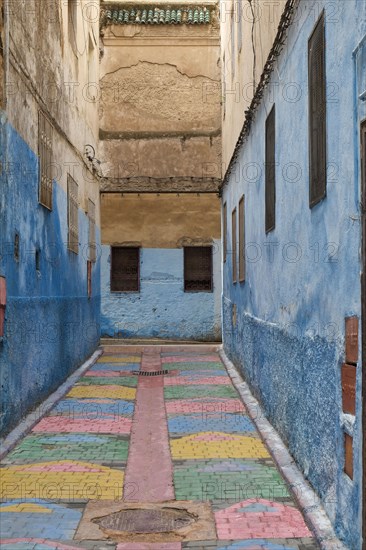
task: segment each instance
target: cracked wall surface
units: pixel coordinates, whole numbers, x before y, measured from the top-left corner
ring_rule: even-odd
[[[102,108],[101,117],[101,126],[103,130],[112,132],[122,128],[124,132],[185,132],[191,135],[202,131],[206,133],[214,133],[218,131],[219,125],[217,114],[217,107],[219,96],[219,91],[217,85],[214,94],[209,94],[203,103],[205,90],[212,86],[212,82],[219,83],[204,76],[189,76],[179,71],[177,67],[167,63],[161,64],[144,61],[130,67],[122,67],[111,74],[105,75],[101,82],[104,99],[108,106]],[[113,104],[119,106],[113,110]]]
[[[216,24],[205,27],[150,26],[146,27],[112,25],[106,29],[103,39],[104,53],[101,65],[100,132],[103,173],[107,179],[130,177],[172,177],[219,178],[221,174],[221,98],[219,36],[219,28]],[[203,181],[201,190],[209,190]],[[181,191],[186,187],[182,180]],[[108,190],[114,185],[109,183]]]

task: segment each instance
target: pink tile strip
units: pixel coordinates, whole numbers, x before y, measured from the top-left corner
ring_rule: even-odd
[[[190,355],[188,354],[183,356],[166,356],[161,359],[162,363],[171,363],[175,362],[178,363],[182,362],[186,363],[205,362],[210,362],[221,363],[220,358],[216,355]]]
[[[311,533],[307,527],[300,512],[295,508],[276,502],[270,501],[263,499],[249,499],[247,500],[215,513],[215,517],[218,536],[220,540],[230,539],[231,540],[236,540],[262,538],[293,538],[312,537]]]
[[[181,550],[182,547],[180,542],[160,543],[133,543],[129,542],[127,543],[122,543],[118,544],[116,550]]]
[[[225,385],[232,386],[230,379],[226,376],[206,377],[199,377],[177,376],[173,376],[171,377],[165,377],[164,382],[164,386],[180,385],[184,386],[189,385]]]
[[[23,542],[33,544],[43,544],[56,549],[57,550],[80,550],[80,547],[71,546],[47,539],[27,538],[18,538],[14,539],[1,539],[0,544],[4,545],[7,544],[15,544]]]
[[[207,414],[220,413],[245,412],[245,409],[241,400],[234,398],[227,399],[207,401],[191,399],[179,400],[172,399],[166,401],[166,410],[168,414],[202,413]]]
[[[109,371],[107,370],[93,370],[95,371],[89,370],[91,371],[87,371],[84,375],[86,377],[101,377],[105,378],[109,377],[114,378],[126,377],[126,378],[130,377],[132,372],[123,370],[120,371],[116,370]]]
[[[135,410],[132,425],[128,459],[124,482],[124,500],[132,502],[161,501],[174,499],[173,475],[166,414],[164,403],[164,394],[163,375],[149,377],[139,376],[136,398]],[[161,370],[161,358],[157,349],[142,353],[141,371],[156,371]]]
[[[42,420],[34,427],[32,431],[37,433],[48,432],[71,433],[86,433],[121,434],[129,435],[132,423],[130,419],[120,416],[113,420],[86,419],[78,420],[72,420],[66,417],[47,417]]]

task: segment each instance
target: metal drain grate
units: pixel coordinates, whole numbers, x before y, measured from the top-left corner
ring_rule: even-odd
[[[164,508],[156,510],[148,509],[133,509],[116,512],[94,520],[101,528],[105,532],[114,532],[147,533],[164,533],[174,531],[188,526],[196,521],[197,517],[183,509],[171,509]]]
[[[135,371],[131,374],[138,376],[152,376],[165,375],[169,373],[169,371],[167,370],[161,370],[159,371]]]

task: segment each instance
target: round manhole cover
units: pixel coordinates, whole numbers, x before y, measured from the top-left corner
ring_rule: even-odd
[[[94,520],[100,527],[100,528],[105,531],[139,533],[159,533],[175,531],[181,528],[188,526],[196,520],[195,516],[191,514],[186,510],[180,509],[162,508],[164,509],[129,509],[116,512]]]

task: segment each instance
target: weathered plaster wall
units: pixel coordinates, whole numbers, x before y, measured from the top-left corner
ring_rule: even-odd
[[[213,292],[184,293],[183,248],[142,248],[140,252],[140,293],[126,293],[110,292],[110,247],[103,244],[102,257],[102,336],[126,338],[162,338],[182,340],[217,341],[221,339],[221,316],[220,311],[221,277],[220,262],[221,258],[220,241],[215,238],[212,243],[213,249]]]
[[[260,0],[241,0],[220,0],[221,14],[220,20],[221,26],[221,55],[223,99],[222,120],[222,156],[223,174],[228,166],[235,146],[244,122],[245,112],[251,102],[255,88],[259,81],[261,74],[274,40],[286,0],[277,0],[273,2]],[[289,83],[281,82],[281,86],[284,90]]]
[[[102,216],[101,223],[103,244],[120,244],[134,242],[145,248],[175,248],[191,244],[209,244],[220,237],[220,214],[219,207],[220,201],[217,194],[179,194],[159,194],[128,194],[124,195],[116,194],[101,194]]]
[[[98,75],[98,45],[93,55],[89,40],[98,39],[98,17],[92,22],[84,9],[87,2],[78,3],[79,32],[75,51],[71,47],[68,35],[67,3],[42,3],[31,0],[19,8],[17,3],[7,1],[6,22],[9,39],[5,45],[6,89],[6,104],[0,112],[0,243],[1,247],[0,276],[6,277],[7,297],[4,338],[0,341],[1,392],[2,396],[0,428],[2,436],[16,425],[23,416],[39,403],[91,354],[98,344],[100,324],[100,260],[92,266],[92,298],[87,296],[88,220],[86,210],[89,197],[96,205],[96,240],[100,244],[99,184],[84,156],[84,148],[87,143],[95,146],[98,139],[98,104],[87,96],[89,76],[88,60],[94,60]],[[51,212],[38,203],[39,164],[38,157],[38,112],[41,108],[53,126],[52,152],[53,172],[53,206]],[[67,176],[69,172],[79,184],[79,255],[70,252],[67,247]],[[19,235],[19,259],[15,252],[15,235]]]
[[[219,30],[218,22],[215,18],[213,24],[196,26],[190,25],[112,25],[105,29],[103,38],[104,54],[101,65],[100,136],[104,175],[108,178],[147,176],[153,177],[182,176],[219,178],[221,174],[221,105]]]
[[[325,2],[301,1],[293,25],[289,28],[287,42],[272,76],[272,84],[293,81],[299,91],[296,101],[285,100],[279,85],[272,96],[269,88],[256,115],[251,132],[239,155],[237,167],[223,193],[228,212],[228,242],[231,243],[231,212],[244,193],[246,208],[246,282],[233,284],[230,252],[224,267],[223,316],[224,343],[227,354],[242,369],[249,384],[262,403],[267,415],[278,430],[310,482],[320,495],[340,537],[353,549],[360,549],[361,440],[361,366],[357,370],[357,415],[347,418],[342,414],[340,369],[344,356],[344,317],[352,315],[360,316],[360,255],[359,120],[366,117],[366,106],[356,96],[364,84],[365,40],[356,64],[352,53],[365,35],[366,5],[362,0],[352,0],[330,6]],[[325,7],[326,27],[327,122],[328,148],[327,197],[313,209],[309,208],[307,55],[309,38],[319,13]],[[276,229],[265,235],[264,147],[265,120],[274,102],[276,107]],[[354,481],[344,473],[344,430],[354,437]],[[237,311],[235,322],[234,305]]]
[[[221,333],[220,311],[221,279],[219,274],[220,204],[217,194],[221,173],[221,106],[219,25],[215,3],[211,2],[210,7],[215,13],[211,24],[203,25],[111,25],[103,30],[104,53],[101,65],[100,135],[104,177],[101,186],[101,194],[103,255],[102,306],[102,335],[125,337],[153,337],[202,340],[219,340]],[[137,245],[141,247],[141,293],[110,293],[110,249],[108,245]],[[183,245],[210,245],[214,246],[214,289],[212,293],[184,293]]]

